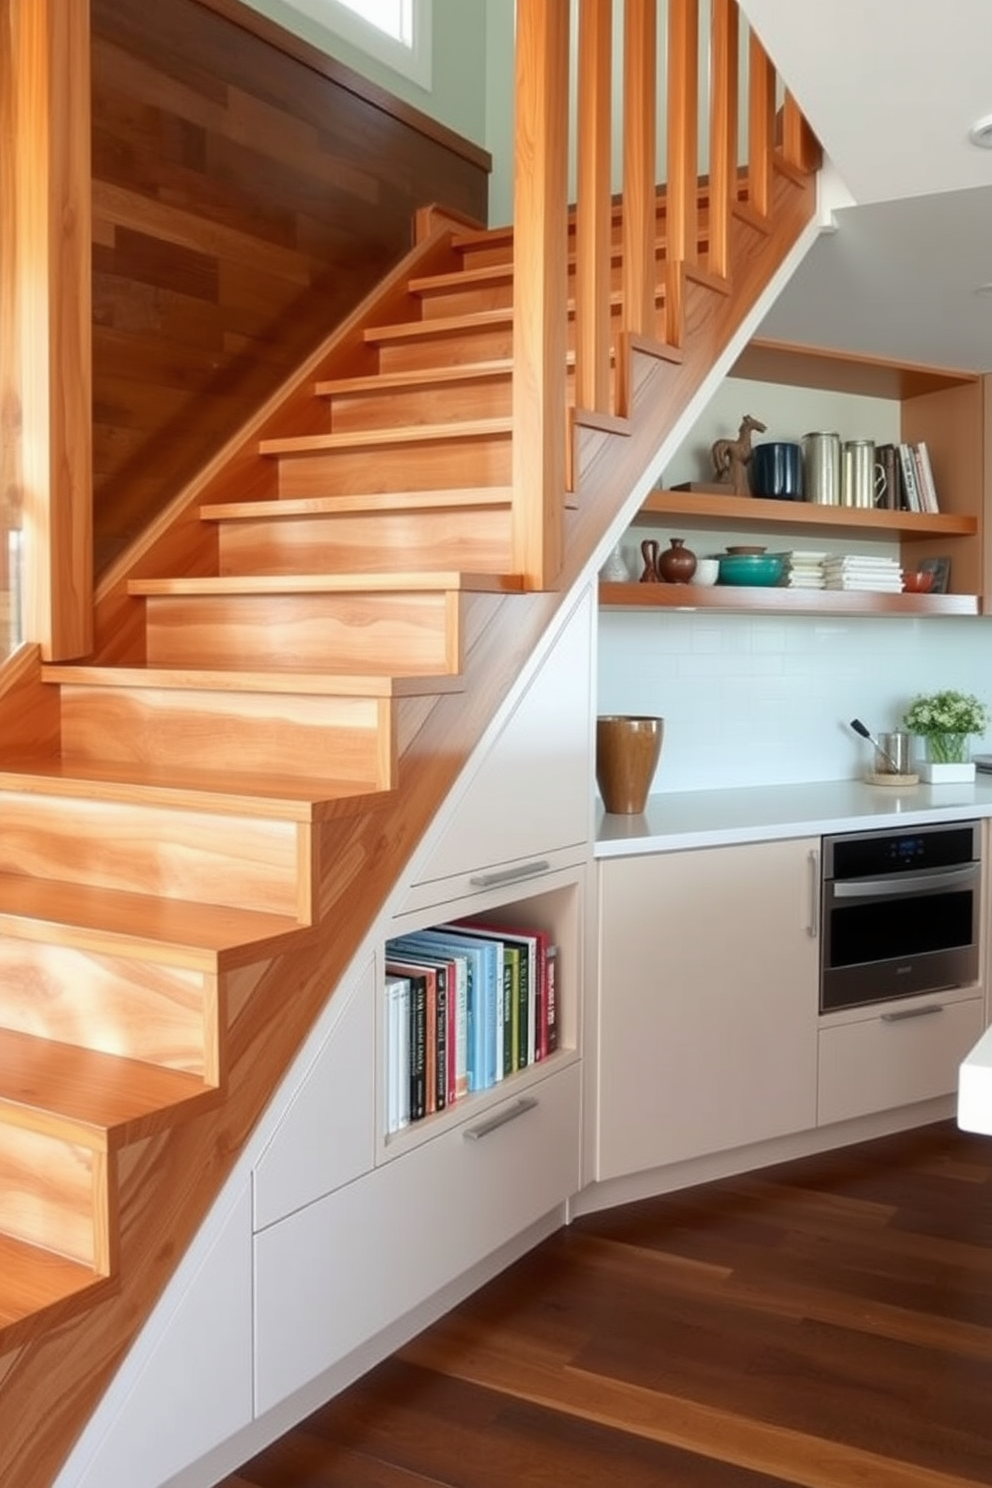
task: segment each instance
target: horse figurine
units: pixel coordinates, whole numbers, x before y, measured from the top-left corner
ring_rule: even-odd
[[[717,480],[722,484],[730,484],[735,495],[746,496],[750,494],[747,467],[752,455],[751,440],[752,432],[762,433],[766,431],[766,425],[749,415],[745,415],[740,424],[736,441],[726,438],[718,440],[712,445],[711,452]]]

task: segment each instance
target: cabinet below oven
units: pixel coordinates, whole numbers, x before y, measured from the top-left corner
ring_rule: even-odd
[[[848,1010],[844,1013],[821,1016],[818,1043],[817,1125],[822,1126],[951,1094],[957,1090],[959,1066],[985,1029],[985,1000],[981,987],[921,995],[911,1001]]]

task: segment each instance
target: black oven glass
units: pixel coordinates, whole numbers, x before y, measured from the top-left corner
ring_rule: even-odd
[[[972,938],[973,916],[973,892],[970,886],[966,891],[936,893],[925,896],[924,902],[904,897],[850,905],[834,904],[831,913],[831,965],[840,967],[942,951],[968,945]]]

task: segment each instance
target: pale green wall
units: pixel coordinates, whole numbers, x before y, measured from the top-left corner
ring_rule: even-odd
[[[331,55],[380,86],[480,146],[486,148],[486,0],[433,0],[433,36],[432,85],[429,91],[361,51],[282,0],[245,0],[246,4],[293,33]],[[512,14],[513,0],[496,0]]]

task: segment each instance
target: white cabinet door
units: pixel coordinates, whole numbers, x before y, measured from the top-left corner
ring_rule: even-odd
[[[593,604],[588,591],[581,599],[455,806],[452,819],[426,863],[415,874],[416,883],[423,885],[477,872],[482,867],[536,858],[590,839],[593,811],[592,704]],[[438,898],[415,888],[403,908],[415,909]]]
[[[818,838],[602,860],[600,868],[599,1068],[596,1177],[603,1180],[814,1127],[816,1119],[818,941],[811,932],[818,863]]]
[[[376,1127],[374,1107],[375,1069],[374,1003],[378,984],[373,957],[351,985],[338,988],[333,997],[339,1013],[309,1070],[301,1077],[291,1104],[254,1169],[254,1228],[258,1229],[328,1193],[370,1170],[374,1163]]]

